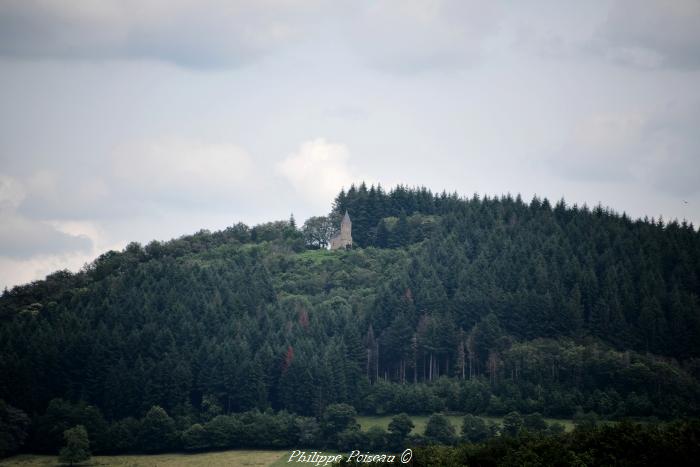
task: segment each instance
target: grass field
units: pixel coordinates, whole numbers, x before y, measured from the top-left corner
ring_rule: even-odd
[[[292,451],[237,450],[229,451],[192,454],[129,455],[115,456],[94,456],[87,462],[79,465],[86,467],[103,466],[140,467],[212,467],[287,467],[296,463],[287,463]],[[26,454],[0,460],[0,466],[15,467],[55,467],[60,465],[56,456],[38,455],[32,455]],[[322,450],[323,455],[333,455],[338,453],[334,451],[328,451]],[[305,450],[309,453],[314,450]]]
[[[292,451],[285,451],[278,459],[269,465],[269,467],[288,467],[296,465],[313,465],[315,464],[303,463],[300,462],[298,463],[293,462],[289,463],[287,462],[292,454]],[[348,455],[347,452],[340,453],[336,451],[329,450],[313,449],[306,449],[305,452],[309,455],[315,450],[322,454],[328,456],[332,456],[338,454]]]
[[[297,254],[296,259],[309,260],[315,264],[319,264],[327,260],[333,261],[338,259],[338,255],[331,251],[323,249],[317,250],[307,250]]]
[[[163,466],[182,467],[198,467],[217,466],[266,467],[288,465],[286,461],[290,455],[289,451],[236,450],[232,451],[215,452],[196,454],[129,455],[117,456],[94,456],[86,463],[80,465],[91,466],[153,467]],[[0,466],[25,467],[46,467],[59,465],[56,456],[28,455],[19,455],[0,461]]]
[[[161,466],[188,467],[223,466],[258,467],[281,467],[290,465],[287,461],[292,451],[232,450],[228,451],[193,454],[126,455],[120,456],[93,456],[89,462],[81,465],[90,466],[154,467]],[[15,467],[51,467],[60,465],[56,456],[32,455],[19,455],[0,461],[0,466]],[[385,416],[358,416],[357,420],[365,431],[374,425],[386,429],[394,415]],[[410,416],[415,426],[412,432],[423,434],[429,417],[424,415]],[[460,431],[463,415],[446,415],[459,435]],[[548,424],[559,421],[568,432],[574,428],[571,420],[560,419],[545,419]],[[482,416],[481,418],[488,422],[502,423],[502,418]],[[323,454],[332,454],[329,450]]]
[[[377,426],[386,429],[394,415],[388,415],[386,416],[358,416],[357,418],[363,430],[366,430],[373,426]],[[425,415],[413,415],[410,416],[415,426],[411,433],[424,434],[425,427],[429,416]],[[455,427],[457,434],[460,434],[463,415],[446,415],[451,424]],[[546,422],[550,424],[557,422],[563,425],[567,431],[573,430],[573,424],[571,420],[565,419],[554,419],[546,418]],[[502,417],[479,416],[487,422],[502,423]]]

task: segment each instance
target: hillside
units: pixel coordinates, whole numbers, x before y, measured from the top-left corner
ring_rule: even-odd
[[[123,251],[104,254],[79,273],[58,272],[42,280],[3,292],[0,308],[0,399],[34,417],[33,430],[40,434],[63,401],[91,404],[108,423],[144,415],[153,406],[161,407],[183,427],[220,415],[268,408],[317,417],[330,403],[349,403],[362,413],[431,413],[445,410],[500,415],[513,410],[567,418],[579,411],[593,411],[605,417],[653,416],[668,418],[700,414],[700,235],[692,225],[633,219],[599,207],[592,209],[535,199],[526,204],[519,197],[469,198],[399,187],[388,193],[364,184],[337,195],[330,220],[347,211],[352,215],[354,250],[322,251],[290,220],[249,227],[239,223],[220,232],[203,231],[168,242],[132,243]],[[32,449],[53,450],[56,438],[34,436]]]

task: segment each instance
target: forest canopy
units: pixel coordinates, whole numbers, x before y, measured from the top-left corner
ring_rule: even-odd
[[[457,412],[502,415],[515,411],[567,418],[578,412],[594,412],[605,417],[655,416],[663,419],[700,413],[700,234],[688,223],[633,219],[600,206],[592,208],[534,198],[527,204],[519,196],[469,197],[399,186],[389,191],[363,184],[338,193],[330,214],[309,219],[300,229],[293,218],[250,227],[239,223],[218,232],[202,231],[167,242],[131,243],[122,252],[106,252],[79,272],[58,271],[43,280],[5,290],[0,300],[0,397],[13,409],[30,415],[35,432],[54,423],[64,427],[52,438],[59,444],[67,419],[86,428],[92,440],[96,425],[128,427],[138,419],[169,424],[196,445],[201,427],[220,417],[256,410],[290,413],[302,418],[288,423],[320,423],[327,407],[340,403],[366,414]],[[327,251],[327,239],[346,210],[352,218],[353,250]],[[42,451],[57,448],[34,437],[31,446]],[[153,442],[164,448],[175,442],[167,437]]]

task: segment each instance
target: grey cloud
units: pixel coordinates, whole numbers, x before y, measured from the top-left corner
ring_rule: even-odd
[[[595,116],[581,123],[569,143],[550,159],[550,167],[557,173],[575,181],[614,182],[633,181],[648,185],[661,192],[674,196],[690,196],[700,193],[700,139],[695,122],[700,121],[700,100],[687,103],[671,103],[647,115],[627,115]]]
[[[549,160],[550,167],[556,173],[572,181],[585,182],[593,181],[611,183],[624,182],[632,179],[633,177],[629,170],[628,161],[618,155],[601,153],[581,148],[575,148],[567,145],[565,149]]]
[[[671,2],[662,0],[616,0],[611,6],[607,19],[598,29],[590,45],[592,50],[602,54],[612,61],[640,68],[652,68],[665,67],[692,70],[700,68],[700,3],[696,0],[676,0]]]
[[[205,2],[189,0],[160,1],[120,0],[109,0],[98,2],[63,2],[47,0],[11,0],[0,3],[0,55],[19,58],[108,59],[142,58],[161,60],[192,68],[224,68],[233,67],[249,62],[302,37],[308,28],[307,19],[318,7],[319,1],[303,2],[299,0],[249,0],[233,2],[216,0]]]
[[[499,15],[491,3],[478,0],[401,0],[330,2],[319,0],[275,0],[209,1],[179,0],[170,1],[108,0],[97,2],[62,2],[47,0],[8,0],[0,4],[0,55],[25,59],[47,58],[95,60],[112,59],[153,59],[174,63],[180,66],[201,69],[238,67],[300,41],[313,39],[320,43],[344,44],[355,50],[370,66],[392,72],[413,72],[436,68],[458,68],[470,65],[480,57],[485,39],[496,32]]]
[[[8,182],[0,186],[0,198],[17,199],[14,203],[18,214],[30,219],[91,220],[101,221],[148,216],[165,207],[185,211],[226,212],[230,210],[232,200],[242,200],[255,193],[259,203],[273,197],[270,193],[279,189],[264,167],[265,163],[256,159],[243,148],[228,142],[203,142],[198,139],[163,137],[121,143],[100,155],[98,169],[91,172],[86,168],[92,155],[73,155],[69,170],[60,167],[46,168],[22,179],[22,193],[13,194],[11,178],[5,177]]]
[[[580,38],[549,30],[543,26],[537,27],[527,26],[519,26],[515,31],[511,40],[511,46],[514,50],[529,53],[547,59],[559,60],[566,59],[573,59],[590,53],[582,44],[583,42]]]
[[[645,179],[649,181],[659,190],[679,196],[688,196],[700,193],[700,134],[697,130],[697,123],[700,119],[700,100],[688,103],[671,103],[650,118],[645,129],[648,133],[643,143],[648,150],[649,169],[644,175]]]
[[[412,73],[433,69],[461,68],[473,65],[481,57],[486,39],[496,33],[501,14],[491,2],[468,0],[440,0],[426,1],[387,0],[380,2],[368,2],[358,15],[348,34],[354,46],[372,67],[391,72]]]
[[[38,255],[68,253],[76,252],[87,253],[92,252],[92,242],[88,237],[70,235],[59,231],[51,226],[44,223],[27,219],[19,216],[3,214],[2,225],[0,225],[0,256],[15,258],[27,258]]]
[[[640,144],[643,134],[644,116],[633,114],[596,114],[579,121],[564,147],[549,162],[554,171],[570,180],[581,181],[618,182],[630,180],[635,176],[632,170],[635,158],[639,156]]]
[[[339,107],[333,107],[325,109],[322,115],[325,117],[333,118],[348,121],[366,120],[370,114],[366,109],[352,106],[341,106]]]
[[[27,194],[27,184],[4,174],[0,174],[0,256],[12,258],[28,258],[36,255],[72,252],[90,252],[92,248],[92,242],[88,237],[72,235],[60,231],[50,224],[29,218],[20,214],[18,210],[26,200]]]
[[[59,219],[70,220],[130,215],[134,214],[133,206],[125,206],[123,202],[114,202],[107,174],[92,174],[78,167],[86,164],[86,160],[72,160],[70,164],[66,164],[70,169],[55,167],[51,168],[44,166],[38,171],[22,179],[25,191],[22,202],[17,206],[16,210],[19,215],[32,219]]]

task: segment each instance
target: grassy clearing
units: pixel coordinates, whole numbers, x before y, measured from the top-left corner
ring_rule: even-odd
[[[339,255],[335,252],[329,250],[323,249],[317,250],[306,250],[296,255],[296,258],[302,261],[309,261],[315,265],[318,265],[325,261],[337,261]]]
[[[191,454],[128,455],[118,456],[93,456],[89,462],[81,465],[88,466],[156,467],[161,466],[187,467],[224,466],[259,467],[280,467],[287,466],[291,450],[284,451],[248,450],[234,450],[230,451]],[[60,465],[56,456],[34,455],[19,455],[0,461],[0,466],[15,467],[54,467]],[[375,425],[387,429],[393,415],[384,416],[358,416],[357,419],[364,431]],[[424,434],[425,427],[429,416],[423,415],[415,415],[411,417],[415,426],[412,433]],[[451,424],[455,427],[457,434],[460,434],[463,415],[446,415]],[[556,422],[562,424],[569,432],[574,428],[571,420],[546,418],[546,422],[550,424]],[[502,417],[481,416],[486,422],[502,423]],[[330,451],[323,451],[324,454],[334,454]],[[314,449],[306,449],[308,453]]]
[[[79,465],[88,466],[154,467],[162,466],[185,467],[199,467],[218,466],[265,467],[285,465],[290,453],[285,451],[236,450],[232,451],[215,452],[196,454],[169,454],[147,455],[99,456],[94,456],[86,463]],[[19,455],[0,461],[0,465],[18,467],[51,467],[60,465],[56,456],[30,455]]]
[[[268,467],[288,467],[296,465],[303,466],[313,465],[313,464],[298,462],[293,461],[289,463],[287,462],[289,459],[293,451],[287,451],[275,461]],[[314,451],[318,451],[321,455],[332,456],[338,454],[347,455],[347,452],[341,453],[334,451],[330,450],[314,449],[299,449],[305,451],[309,456]]]
[[[366,430],[373,426],[377,426],[386,429],[394,415],[388,415],[386,416],[358,416],[357,418],[363,430]],[[424,434],[425,427],[429,416],[425,415],[413,415],[410,416],[415,426],[411,433]],[[451,424],[455,427],[457,434],[460,434],[462,421],[464,415],[446,415]],[[550,424],[557,422],[563,425],[567,431],[572,431],[574,426],[571,420],[565,419],[556,419],[546,418],[546,422]],[[479,416],[487,422],[502,423],[502,417]]]

